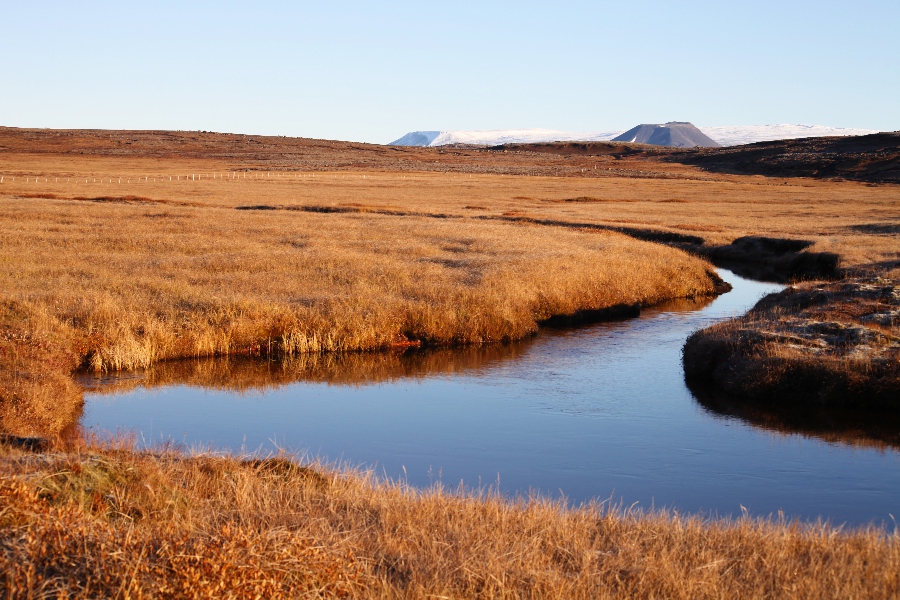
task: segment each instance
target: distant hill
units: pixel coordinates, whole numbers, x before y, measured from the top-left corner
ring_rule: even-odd
[[[726,148],[674,151],[666,160],[695,165],[709,171],[742,174],[757,174],[769,176],[791,177],[839,178],[879,183],[900,183],[900,132],[892,132],[850,137],[823,137],[773,141]]]
[[[504,144],[543,143],[563,141],[609,141],[623,134],[621,130],[611,131],[577,132],[542,129],[510,129],[506,130],[480,130],[476,131],[446,130],[413,131],[390,143],[395,146],[407,146],[430,147],[453,145],[495,146]],[[697,127],[701,132],[722,146],[730,146],[776,140],[831,136],[854,136],[879,133],[875,130],[844,128],[816,125],[788,124],[769,124],[771,125]]]
[[[688,122],[670,122],[663,124],[641,124],[616,137],[612,141],[647,144],[660,146],[677,147],[720,147],[718,143],[706,135],[694,125]]]

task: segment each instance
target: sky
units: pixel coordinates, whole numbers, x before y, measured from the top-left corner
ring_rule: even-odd
[[[581,131],[624,130],[638,124],[678,120],[706,126],[788,123],[900,130],[900,1],[703,1],[486,2],[58,2],[1,0],[0,19],[0,125],[24,127],[199,130],[308,137],[386,143],[412,130],[461,130],[535,128]]]

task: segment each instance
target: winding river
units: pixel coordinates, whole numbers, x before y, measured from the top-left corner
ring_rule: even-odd
[[[172,442],[193,448],[265,453],[283,449],[375,471],[423,487],[440,480],[445,486],[492,486],[509,495],[535,493],[564,498],[575,504],[597,498],[645,508],[666,508],[715,516],[770,515],[853,524],[874,523],[893,527],[893,515],[900,515],[900,421],[880,415],[750,408],[685,384],[679,352],[688,334],[715,321],[744,313],[757,299],[781,286],[747,280],[725,270],[720,273],[735,289],[713,300],[672,302],[643,312],[639,318],[562,330],[545,329],[532,340],[510,345],[399,354],[308,358],[293,364],[224,360],[161,365],[150,372],[104,378],[82,377],[88,390],[82,428],[99,433],[130,431],[146,444]]]

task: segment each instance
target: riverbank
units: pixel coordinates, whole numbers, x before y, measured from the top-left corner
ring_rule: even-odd
[[[455,346],[516,340],[534,334],[542,322],[618,316],[672,298],[708,296],[721,291],[721,282],[707,262],[684,252],[610,232],[592,232],[483,221],[461,222],[404,216],[286,211],[236,211],[220,205],[167,206],[131,199],[97,202],[22,197],[4,200],[0,217],[0,285],[5,301],[0,308],[2,391],[6,431],[21,435],[56,435],[64,429],[62,415],[78,415],[78,400],[64,381],[75,366],[100,371],[145,368],[161,360],[228,355],[284,357],[307,353],[362,352],[413,346]]]
[[[65,453],[36,454],[0,444],[0,500],[4,534],[0,544],[6,588],[18,597],[34,594],[206,597],[210,595],[341,597],[554,597],[579,598],[636,597],[701,598],[742,597],[891,597],[900,592],[900,543],[880,529],[836,530],[827,525],[804,525],[763,520],[718,521],[672,514],[639,514],[599,504],[573,509],[551,500],[510,501],[485,493],[455,493],[439,489],[420,491],[398,484],[375,483],[370,474],[337,472],[323,465],[302,466],[284,459],[254,460],[164,452],[137,452],[127,447],[80,446]]]
[[[732,396],[746,400],[783,404],[810,404],[862,409],[896,411],[900,405],[900,287],[893,278],[847,278],[837,282],[802,283],[764,298],[746,316],[693,333],[684,346],[685,375],[690,380],[710,381]]]

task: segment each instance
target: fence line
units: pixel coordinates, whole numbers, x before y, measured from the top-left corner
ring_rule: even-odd
[[[151,183],[180,182],[184,181],[199,182],[207,180],[227,181],[273,179],[292,179],[315,178],[317,173],[309,172],[273,172],[234,171],[230,172],[195,173],[185,174],[140,175],[136,176],[120,175],[98,177],[84,177],[84,184],[96,183],[119,184],[131,184],[134,177],[134,183]],[[18,175],[19,179],[28,184],[49,183],[58,184],[62,183],[59,176]],[[15,183],[17,176],[5,174],[0,176],[0,184]],[[65,184],[80,183],[81,177],[71,177],[65,177]],[[360,177],[366,179],[365,174]],[[54,181],[50,182],[51,177]]]
[[[268,172],[247,171],[217,172],[207,173],[136,175],[119,175],[98,177],[67,176],[63,184],[59,175],[23,175],[0,174],[0,184],[15,183],[17,178],[31,185],[42,183],[52,185],[81,184],[82,177],[85,184],[142,184],[176,182],[190,182],[194,183],[212,180],[219,181],[257,181],[274,179],[287,180],[302,180],[306,178],[320,178],[349,179],[354,178],[367,179],[368,175],[349,172],[314,172],[292,171]],[[415,175],[397,173],[399,179],[414,179]]]

